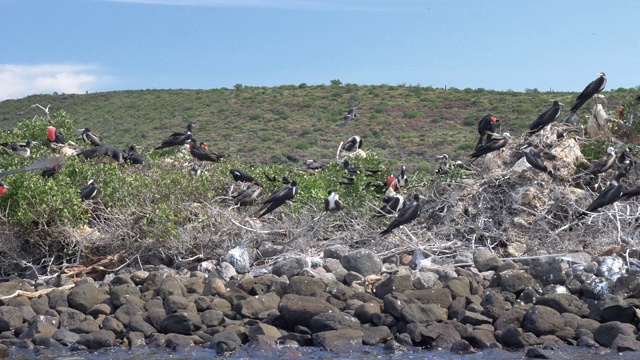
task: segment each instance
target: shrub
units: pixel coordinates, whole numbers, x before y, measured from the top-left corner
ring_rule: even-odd
[[[420,110],[416,109],[410,109],[403,112],[403,117],[408,119],[412,119],[416,118],[421,115],[421,114]]]

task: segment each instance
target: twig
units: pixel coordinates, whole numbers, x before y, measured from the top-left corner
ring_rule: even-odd
[[[28,298],[36,298],[41,295],[46,294],[54,290],[67,290],[72,288],[76,285],[73,283],[61,287],[44,289],[38,291],[32,292],[22,290],[18,290],[12,294],[0,297],[0,300],[5,300],[17,296],[24,296]]]

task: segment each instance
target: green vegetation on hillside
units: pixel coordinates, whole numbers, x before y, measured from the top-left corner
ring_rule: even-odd
[[[208,143],[212,150],[260,163],[284,161],[286,155],[293,155],[301,159],[331,160],[338,144],[353,134],[364,138],[365,150],[374,152],[391,165],[401,162],[410,162],[422,170],[428,170],[436,155],[447,153],[454,159],[464,159],[476,142],[476,122],[489,112],[501,119],[503,130],[517,136],[556,99],[570,107],[578,93],[530,91],[526,92],[455,89],[446,90],[431,87],[378,85],[362,86],[335,81],[332,85],[307,86],[249,87],[240,85],[230,89],[192,90],[154,90],[122,91],[86,94],[33,95],[22,99],[0,102],[0,128],[8,129],[20,121],[42,114],[41,109],[29,107],[37,103],[44,106],[51,104],[51,113],[63,108],[79,127],[89,127],[109,143],[123,148],[128,144],[136,144],[148,149],[155,147],[170,133],[183,130],[188,122],[195,121],[201,125],[194,133],[197,138]],[[635,96],[637,89],[619,89],[603,92],[607,99],[606,110],[611,111]],[[360,116],[344,127],[342,118],[348,107],[359,100],[363,104],[358,110]],[[580,112],[583,119],[591,108],[588,104]],[[69,138],[79,135],[73,130]]]

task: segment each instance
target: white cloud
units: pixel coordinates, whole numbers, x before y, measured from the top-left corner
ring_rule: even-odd
[[[43,94],[55,92],[62,93],[82,93],[95,90],[97,86],[109,80],[109,77],[99,75],[99,70],[97,66],[82,64],[42,64],[34,65],[0,64],[0,100],[22,97],[33,94]]]

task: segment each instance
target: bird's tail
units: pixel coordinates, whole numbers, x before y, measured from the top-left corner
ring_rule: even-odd
[[[563,123],[569,124],[573,125],[577,119],[577,113],[572,111],[571,113],[564,118]]]
[[[382,231],[378,234],[381,235],[383,237],[388,234],[392,232],[390,231],[392,230],[386,229]]]

